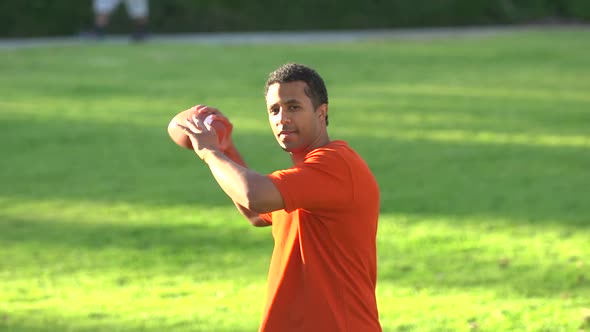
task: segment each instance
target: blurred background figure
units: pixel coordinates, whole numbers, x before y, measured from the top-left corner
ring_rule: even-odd
[[[133,30],[131,34],[132,41],[141,41],[145,40],[147,32],[147,27],[149,12],[148,0],[124,0],[127,12],[133,23]],[[93,0],[93,9],[95,17],[94,28],[94,32],[97,37],[100,38],[104,37],[109,23],[110,16],[121,2],[121,0]]]

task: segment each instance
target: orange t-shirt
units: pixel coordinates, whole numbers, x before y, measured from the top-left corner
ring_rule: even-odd
[[[376,237],[380,200],[377,182],[364,160],[343,141],[333,141],[307,154],[304,161],[289,169],[278,171],[268,175],[281,193],[285,203],[285,209],[262,215],[264,219],[272,223],[272,232],[275,243],[269,270],[267,296],[259,332],[289,332],[294,331],[315,332],[366,332],[381,331],[375,294],[376,280]]]

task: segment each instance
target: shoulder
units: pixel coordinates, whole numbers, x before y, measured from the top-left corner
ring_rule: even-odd
[[[309,152],[306,156],[305,160],[311,159],[315,157],[322,156],[338,156],[347,157],[351,154],[356,154],[356,152],[349,146],[347,142],[340,140],[335,140],[337,141],[332,141],[325,145],[321,147],[315,149]]]
[[[363,159],[355,150],[351,148],[347,142],[340,140],[335,140],[322,147],[315,149],[308,153],[304,161],[305,164],[315,163],[319,162],[324,163],[346,164],[344,165],[360,163],[364,164]]]
[[[331,173],[347,174],[351,181],[358,182],[376,183],[374,175],[366,161],[346,142],[341,140],[333,141],[326,145],[311,152],[307,156],[305,161],[308,165],[316,163],[321,168]]]

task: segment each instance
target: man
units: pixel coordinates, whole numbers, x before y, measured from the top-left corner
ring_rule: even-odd
[[[231,141],[231,123],[216,109],[205,106],[195,106],[199,113],[214,114],[214,118],[226,122],[230,136],[219,144],[214,131],[196,116],[179,125],[190,138],[196,153],[209,167],[218,184],[234,202],[240,212],[255,226],[271,225],[275,243],[269,270],[267,295],[262,320],[259,331],[271,332],[308,331],[328,332],[333,331],[366,332],[381,331],[375,295],[376,277],[376,235],[380,201],[378,185],[366,163],[344,141],[330,140],[327,130],[328,122],[328,96],[324,82],[317,72],[303,65],[290,63],[280,67],[270,74],[265,88],[267,109],[271,128],[280,146],[291,155],[293,167],[264,176],[248,168]]]
[[[149,9],[148,4],[148,0],[124,0],[129,17],[133,20],[134,25],[134,29],[131,35],[132,41],[143,41],[146,37],[146,28],[148,21]],[[93,0],[93,10],[95,14],[95,24],[94,31],[97,37],[101,38],[104,37],[106,29],[109,24],[110,16],[122,0]]]

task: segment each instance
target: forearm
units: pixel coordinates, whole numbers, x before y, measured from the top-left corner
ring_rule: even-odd
[[[212,150],[204,160],[208,165],[213,176],[224,192],[237,204],[244,206],[248,205],[248,199],[247,194],[248,190],[247,185],[251,177],[256,176],[252,171],[232,160],[229,156],[218,150]]]
[[[234,161],[226,154],[218,150],[208,150],[206,153],[202,154],[202,158],[208,165],[214,177],[220,186],[229,197],[237,204],[255,213],[264,213],[281,209],[284,207],[281,195],[270,179],[241,165]]]

